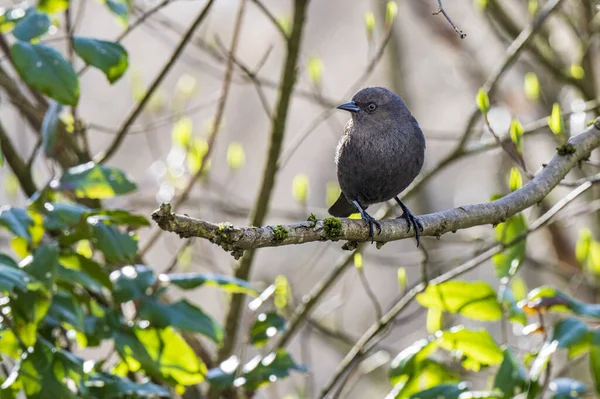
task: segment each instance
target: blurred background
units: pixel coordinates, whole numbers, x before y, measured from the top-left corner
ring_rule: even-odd
[[[486,203],[493,194],[509,192],[509,172],[514,163],[498,146],[449,160],[475,111],[475,94],[505,61],[510,43],[532,19],[532,7],[544,7],[546,1],[447,0],[444,8],[466,37],[461,39],[441,14],[435,15],[438,1],[397,1],[397,15],[390,29],[385,24],[387,1],[313,0],[309,6],[299,57],[297,83],[290,107],[280,163],[266,225],[305,221],[311,212],[322,219],[338,193],[333,156],[348,114],[335,108],[364,86],[386,86],[403,96],[427,137],[426,161],[422,174],[431,177],[410,193],[406,203],[415,214],[431,213],[466,204]],[[119,150],[108,164],[124,170],[138,185],[138,192],[106,201],[104,205],[149,215],[163,202],[173,202],[186,185],[206,147],[222,85],[227,54],[239,1],[218,0],[139,118],[134,123]],[[264,108],[274,109],[286,48],[278,30],[255,1],[249,1],[243,18],[231,88],[208,168],[177,212],[208,221],[247,225],[260,185],[268,148],[271,118]],[[514,117],[525,126],[552,114],[554,104],[560,105],[566,131],[577,135],[595,115],[598,86],[598,5],[596,1],[566,0],[498,83],[489,115],[491,126],[504,138]],[[78,116],[87,126],[92,155],[107,149],[120,125],[168,59],[181,36],[206,2],[176,0],[167,3],[123,39],[131,63],[125,77],[110,86],[98,70],[90,69],[82,74]],[[355,266],[349,265],[288,345],[295,359],[310,370],[257,392],[256,398],[315,397],[356,340],[376,321],[377,311]],[[493,226],[482,226],[439,237],[422,237],[423,251],[416,248],[412,239],[388,243],[380,249],[368,244],[359,259],[365,278],[380,307],[387,310],[407,288],[419,282],[423,261],[432,278],[476,255],[494,236]],[[575,247],[582,227],[597,235],[598,215],[595,211],[568,218],[530,237],[518,281],[531,288],[549,283],[586,301],[597,301],[593,274],[576,259]],[[284,275],[291,293],[287,313],[349,254],[339,241],[260,249],[252,265],[251,283],[261,291]],[[387,375],[389,361],[402,349],[426,335],[426,310],[415,302],[406,310],[350,378],[340,398],[384,397],[391,390]],[[231,274],[237,262],[219,247],[204,240],[187,241],[164,231],[148,248],[147,244],[157,234],[155,225],[139,232],[140,247],[147,250],[145,260],[158,274],[170,267],[175,271]],[[77,29],[79,34],[112,41],[125,30],[100,1],[71,0],[75,15],[83,7]],[[553,155],[559,138],[546,126],[524,136],[523,153],[530,172],[538,171]],[[2,96],[0,118],[20,154],[31,154],[37,139],[13,105]],[[211,288],[175,293],[174,298],[183,296],[220,321],[224,320],[228,299],[221,290]],[[16,206],[26,203],[14,176],[7,167],[0,169],[0,203]],[[292,18],[292,1],[266,0],[262,3],[287,30]],[[462,278],[499,285],[490,260]],[[531,221],[573,188],[559,187],[541,204],[523,213]],[[465,149],[493,143],[493,137],[478,119]],[[33,165],[35,182],[42,186],[57,170],[41,156]],[[162,2],[137,0],[132,1],[131,22]],[[588,206],[599,194],[595,187],[569,206],[573,210]],[[60,32],[42,38],[66,54],[67,45]],[[587,164],[569,174],[571,180],[599,172],[594,164]],[[522,339],[515,335],[512,344],[529,350],[541,342],[537,337]],[[246,306],[241,326],[250,326],[255,316]],[[108,347],[84,350],[85,358],[100,356]],[[484,389],[488,383],[485,372],[474,381],[474,387]],[[474,323],[447,315],[444,324]],[[498,339],[500,323],[491,323],[488,330]],[[10,251],[7,237],[0,236],[0,245]],[[2,7],[17,5],[18,1],[0,0]],[[242,69],[256,71],[257,84]],[[195,143],[191,150],[180,143],[187,140]],[[564,373],[578,373],[576,364]],[[249,349],[246,358],[261,350]],[[3,66],[10,69],[5,56]]]

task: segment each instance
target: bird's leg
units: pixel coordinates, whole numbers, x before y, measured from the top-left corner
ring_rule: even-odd
[[[408,224],[408,228],[407,232],[410,232],[411,226],[414,228],[416,236],[417,246],[419,248],[420,236],[419,230],[423,231],[423,226],[419,219],[412,214],[406,205],[404,205],[402,201],[397,197],[393,197],[402,209],[403,213],[399,218],[404,218]]]
[[[352,202],[356,208],[357,208],[360,213],[363,220],[364,220],[368,223],[369,229],[369,236],[371,239],[371,243],[375,242],[374,241],[374,236],[373,225],[377,226],[378,234],[380,234],[382,229],[380,223],[366,212],[355,199]]]

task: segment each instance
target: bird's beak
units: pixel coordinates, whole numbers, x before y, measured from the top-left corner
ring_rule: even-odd
[[[337,109],[345,110],[350,112],[355,113],[359,111],[360,109],[355,103],[354,101],[350,101],[350,102],[345,103],[338,106]]]

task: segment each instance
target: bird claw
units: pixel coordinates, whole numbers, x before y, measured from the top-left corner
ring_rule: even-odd
[[[371,216],[365,212],[363,216],[362,214],[363,220],[364,220],[368,223],[369,229],[369,236],[371,239],[371,243],[375,242],[374,241],[374,232],[373,225],[375,225],[379,234],[381,234],[382,228],[380,222],[375,219]]]
[[[403,214],[397,218],[402,218],[406,220],[408,225],[407,232],[408,234],[412,227],[415,232],[415,236],[417,243],[417,247],[419,247],[420,241],[420,231],[424,231],[424,228],[422,222],[410,212],[411,211],[398,200],[396,201],[402,206]]]

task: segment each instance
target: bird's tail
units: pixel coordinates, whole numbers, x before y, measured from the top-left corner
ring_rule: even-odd
[[[343,193],[340,193],[340,195],[336,202],[328,209],[328,213],[333,216],[338,217],[347,217],[354,213],[358,212],[357,211],[356,207],[348,201]]]

